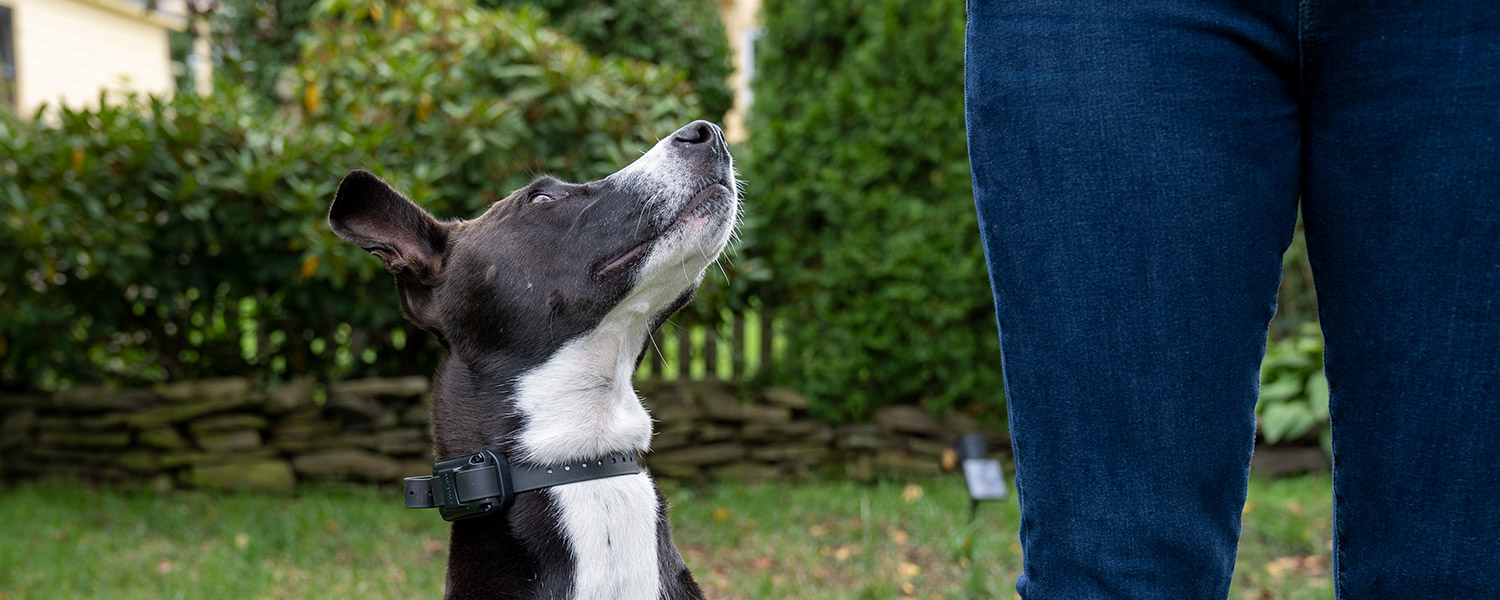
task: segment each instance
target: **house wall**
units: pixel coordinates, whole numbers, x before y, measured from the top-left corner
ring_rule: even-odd
[[[180,12],[170,12],[181,3],[163,2],[163,12],[147,13],[142,5],[122,0],[0,0],[13,9],[17,77],[15,95],[17,112],[29,114],[42,104],[87,107],[98,104],[100,89],[127,89],[167,96],[175,88],[168,38],[168,30],[185,28],[186,23]]]
[[[760,0],[719,0],[719,12],[726,31],[735,67],[728,81],[735,98],[734,107],[726,114],[724,126],[728,140],[732,143],[742,143],[747,136],[745,120],[752,98],[750,87],[750,75],[753,71],[753,57],[751,45],[759,33],[759,18]]]

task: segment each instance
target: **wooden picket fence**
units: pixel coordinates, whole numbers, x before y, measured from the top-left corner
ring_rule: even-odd
[[[739,381],[751,378],[774,362],[782,351],[782,338],[777,335],[776,324],[770,306],[745,312],[724,311],[716,321],[706,322],[680,314],[669,320],[655,333],[636,374],[638,379],[675,380],[716,380]]]

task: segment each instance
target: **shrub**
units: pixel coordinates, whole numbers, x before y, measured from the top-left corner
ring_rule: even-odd
[[[308,35],[319,0],[223,0],[221,7],[211,18],[212,31],[210,39],[219,63],[214,78],[247,86],[252,94],[267,99],[274,98],[283,70],[297,66],[300,44]]]
[[[548,12],[552,24],[595,53],[603,55],[618,55],[686,69],[689,81],[700,98],[704,118],[717,121],[731,108],[734,100],[726,80],[732,71],[731,56],[724,28],[713,0],[618,0],[611,2],[598,2],[583,0],[480,0],[483,5],[505,7],[534,6]]]
[[[1316,323],[1304,323],[1298,335],[1268,343],[1266,356],[1261,368],[1261,387],[1256,409],[1258,428],[1265,441],[1271,443],[1300,440],[1316,434],[1326,451],[1330,452],[1331,434],[1329,427],[1329,386],[1323,367],[1323,339]]]
[[[778,367],[778,377],[805,390],[825,417],[862,417],[881,405],[915,402],[939,411],[955,406],[999,411],[1003,394],[995,321],[974,211],[965,142],[962,93],[964,13],[962,3],[836,0],[828,2],[768,1],[763,6],[764,37],[759,42],[747,161],[750,254],[762,258],[777,276],[759,291],[775,303],[790,353]]]
[[[375,260],[327,232],[325,213],[341,175],[355,167],[378,171],[440,216],[469,216],[542,170],[581,181],[622,167],[641,148],[699,113],[680,70],[633,61],[599,59],[525,13],[483,11],[460,1],[333,0],[324,3],[299,54],[297,105],[274,110],[243,90],[227,87],[211,98],[142,99],[89,111],[58,110],[55,121],[0,115],[0,256],[0,377],[6,387],[51,387],[73,379],[113,379],[136,383],[224,374],[320,375],[426,373],[436,358],[429,340],[400,321],[392,282]]]
[[[509,9],[539,9],[550,15],[550,24],[583,45],[591,54],[632,58],[663,66],[684,69],[703,110],[702,118],[719,120],[731,106],[734,99],[726,81],[732,69],[728,43],[713,0],[626,0],[614,2],[595,2],[575,0],[480,0],[481,7]],[[284,79],[284,70],[297,64],[299,44],[310,35],[319,0],[227,0],[214,20],[216,49],[223,63],[219,75],[247,84],[261,96],[272,97]]]

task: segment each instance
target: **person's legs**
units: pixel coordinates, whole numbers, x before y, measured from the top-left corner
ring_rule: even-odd
[[[1500,598],[1500,4],[1483,0],[1462,2],[1312,2],[1304,15],[1307,121],[1304,216],[1326,342],[1325,363],[1330,382],[1334,453],[1336,587],[1340,598]]]
[[[1284,252],[1293,231],[1300,174],[1296,4],[1141,1],[970,1],[966,61],[966,110],[976,201],[997,310],[1017,473],[1025,566],[1016,588],[1026,600],[1105,598],[1222,599],[1228,594],[1253,443],[1258,376]]]

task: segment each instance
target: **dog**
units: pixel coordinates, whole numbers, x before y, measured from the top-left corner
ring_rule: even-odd
[[[577,185],[544,176],[497,202],[475,219],[439,221],[372,173],[354,170],[342,180],[329,212],[330,227],[340,237],[379,257],[394,276],[404,317],[436,335],[447,351],[433,380],[432,423],[435,457],[441,461],[490,449],[514,465],[547,465],[618,453],[636,454],[648,451],[653,422],[633,389],[632,377],[647,348],[650,333],[691,300],[706,271],[733,237],[739,214],[738,185],[724,132],[711,122],[695,121],[670,134],[632,164],[602,179]],[[636,466],[629,474],[519,493],[504,514],[454,521],[451,528],[445,597],[452,599],[489,598],[635,600],[702,598],[702,593],[673,543],[664,498],[646,470]]]

